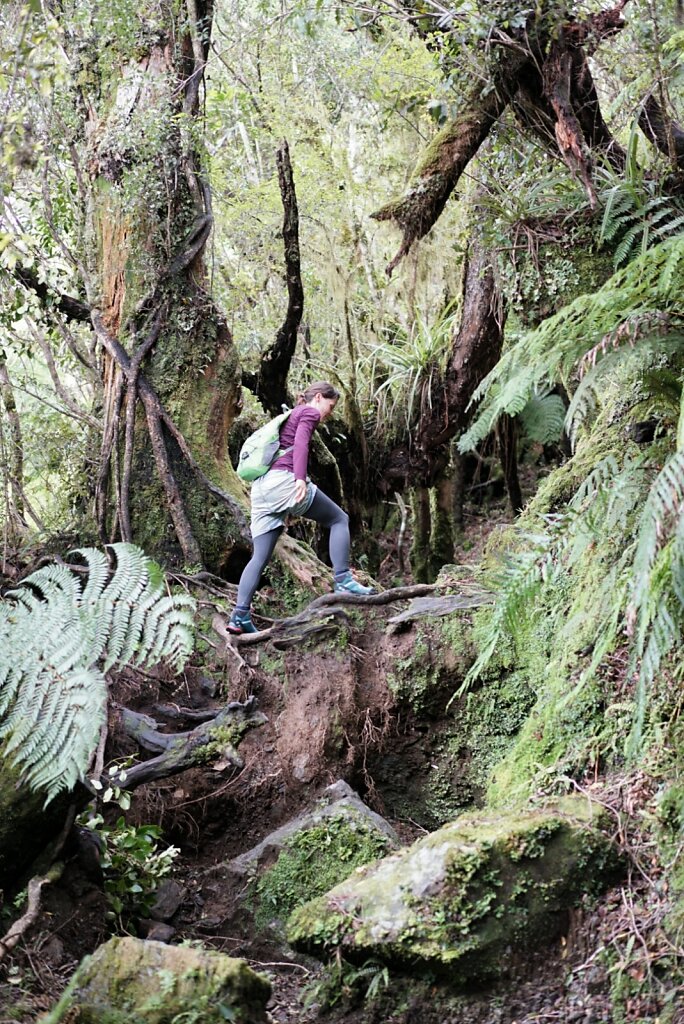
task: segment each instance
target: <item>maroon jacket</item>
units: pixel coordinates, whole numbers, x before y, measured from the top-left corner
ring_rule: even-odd
[[[271,465],[271,469],[288,470],[293,473],[296,480],[305,480],[307,476],[307,466],[310,441],[314,430],[320,421],[320,414],[318,410],[306,404],[295,407],[280,431],[280,448],[285,449],[291,449],[281,456]]]

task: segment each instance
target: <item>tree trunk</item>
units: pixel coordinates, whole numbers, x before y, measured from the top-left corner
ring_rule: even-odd
[[[433,580],[444,565],[453,563],[456,532],[453,514],[454,510],[454,478],[450,473],[438,481],[432,492],[430,547],[430,575]]]
[[[449,461],[451,439],[463,431],[470,416],[469,405],[473,395],[485,376],[499,359],[503,336],[504,316],[491,265],[490,255],[474,235],[471,239],[464,278],[464,302],[460,325],[454,336],[451,353],[443,379],[435,382],[430,403],[424,404],[411,450],[409,478],[431,487],[444,473]]]
[[[555,139],[556,151],[584,181],[592,209],[597,201],[591,178],[590,146],[602,150],[615,166],[620,166],[621,152],[604,123],[585,54],[593,51],[601,40],[619,31],[623,25],[622,12],[627,0],[618,0],[614,7],[578,20],[565,5],[538,4],[521,28],[492,26],[487,43],[489,54],[486,89],[480,80],[466,95],[458,116],[437,134],[424,153],[403,196],[386,204],[373,215],[377,220],[394,222],[403,232],[400,248],[386,270],[390,275],[415,242],[425,236],[435,223],[466,168],[507,106],[511,104],[528,128],[546,140]],[[413,19],[418,31],[427,37],[436,30],[431,19],[429,32],[418,17]]]
[[[106,418],[99,485],[100,530],[103,540],[122,535],[168,561],[201,562],[220,573],[235,546],[248,546],[247,532],[236,511],[246,496],[227,459],[226,434],[241,405],[239,364],[225,319],[210,297],[202,254],[212,225],[210,192],[192,141],[213,16],[211,0],[186,0],[175,6],[143,0],[136,15],[136,33],[98,32],[104,8],[93,0],[88,0],[89,17],[74,18],[72,4],[62,5],[62,17],[80,97],[82,137],[73,141],[84,150],[86,204],[84,284],[90,307],[100,313],[97,334],[105,349]]]
[[[303,313],[304,301],[299,241],[299,214],[293,173],[287,141],[283,139],[276,152],[279,184],[284,213],[283,237],[288,298],[288,305],[284,321],[278,332],[274,343],[262,356],[256,382],[255,392],[267,411],[274,417],[282,411],[281,405],[288,403],[287,381],[291,363],[296,347],[298,332]]]
[[[430,496],[429,489],[422,487],[411,490],[411,502],[413,533],[410,557],[412,570],[414,578],[418,583],[428,583],[430,575]]]
[[[4,444],[6,468],[2,475],[8,484],[6,499],[7,539],[12,546],[25,535],[27,528],[25,516],[25,499],[23,487],[23,472],[24,452],[21,425],[13,390],[4,355],[0,350],[0,400],[5,410],[9,431],[8,440]]]
[[[522,493],[519,481],[517,451],[518,432],[516,419],[505,413],[497,423],[496,431],[499,448],[500,459],[508,497],[512,511],[517,514],[523,509]]]

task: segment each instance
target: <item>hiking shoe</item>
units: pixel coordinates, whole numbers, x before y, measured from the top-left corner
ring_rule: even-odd
[[[376,593],[374,587],[365,586],[354,579],[351,571],[348,571],[343,577],[334,581],[334,593],[346,593],[361,596],[367,596]]]
[[[250,611],[242,612],[234,610],[228,623],[226,628],[231,634],[238,635],[259,632],[252,621]]]

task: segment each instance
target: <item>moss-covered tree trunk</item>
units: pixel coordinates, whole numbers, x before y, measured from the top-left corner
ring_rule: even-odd
[[[430,493],[428,488],[415,488],[411,493],[412,528],[413,530],[410,557],[412,571],[416,581],[422,583],[428,583],[430,575],[430,532],[431,526],[430,503]]]
[[[203,564],[221,572],[236,545],[246,546],[246,529],[238,507],[243,494],[227,458],[226,434],[240,407],[240,369],[226,321],[209,294],[203,251],[212,226],[211,198],[197,142],[197,117],[212,20],[212,0],[115,1],[110,6],[90,1],[60,5],[80,114],[86,249],[81,269],[97,335],[105,350],[104,438],[96,484],[96,511],[101,539],[130,539],[166,559]]]

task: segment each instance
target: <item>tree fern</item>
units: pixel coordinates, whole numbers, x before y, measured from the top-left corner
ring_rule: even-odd
[[[520,551],[507,555],[498,571],[493,575],[490,584],[496,596],[496,600],[477,659],[468,672],[455,696],[461,696],[484,672],[503,638],[514,635],[526,617],[543,584],[550,583],[558,568],[558,563],[554,556],[554,542],[553,531],[521,535],[521,541],[524,546]],[[554,523],[558,530],[559,519]]]
[[[4,750],[22,770],[24,780],[30,787],[45,790],[49,801],[59,790],[72,787],[86,769],[106,714],[107,693],[105,675],[109,668],[133,662],[138,665],[152,665],[164,657],[179,670],[192,650],[192,619],[194,604],[189,597],[165,595],[162,570],[133,545],[112,545],[117,567],[111,575],[106,555],[94,549],[79,550],[89,569],[85,582],[63,565],[49,565],[32,574],[0,604],[0,740],[4,740]]]
[[[570,391],[578,362],[592,346],[598,345],[632,319],[654,314],[667,315],[667,332],[680,332],[684,324],[681,296],[684,291],[684,233],[658,244],[618,271],[595,293],[579,297],[533,331],[525,335],[505,353],[477,390],[472,403],[485,399],[473,424],[458,442],[461,451],[471,450],[486,437],[502,413],[520,414],[536,390],[550,388],[561,381]]]
[[[509,556],[487,582],[495,595],[494,605],[479,645],[479,654],[457,694],[461,694],[484,673],[500,644],[507,638],[516,640],[531,616],[537,614],[543,594],[547,605],[553,606],[556,625],[549,625],[549,635],[563,628],[573,601],[581,596],[574,586],[575,574],[583,559],[596,557],[596,548],[607,541],[611,549],[617,545],[618,555],[608,562],[601,583],[592,590],[592,606],[596,621],[595,641],[598,652],[606,650],[614,638],[626,599],[625,575],[632,565],[634,518],[648,486],[644,457],[626,458],[622,467],[611,454],[597,464],[578,488],[563,514],[543,517],[542,529],[533,534],[521,533],[522,549]]]
[[[574,450],[581,431],[590,423],[599,407],[611,374],[622,370],[623,381],[629,381],[635,397],[631,404],[634,410],[642,410],[643,416],[650,415],[659,408],[672,413],[678,404],[681,388],[679,367],[684,356],[684,331],[671,329],[669,318],[666,324],[660,319],[643,321],[637,326],[630,324],[630,332],[623,331],[619,340],[608,337],[584,355],[579,364],[581,378],[568,407],[565,428]],[[620,344],[629,346],[627,353]],[[641,330],[646,333],[642,336],[638,335]],[[664,337],[660,331],[667,331]]]

